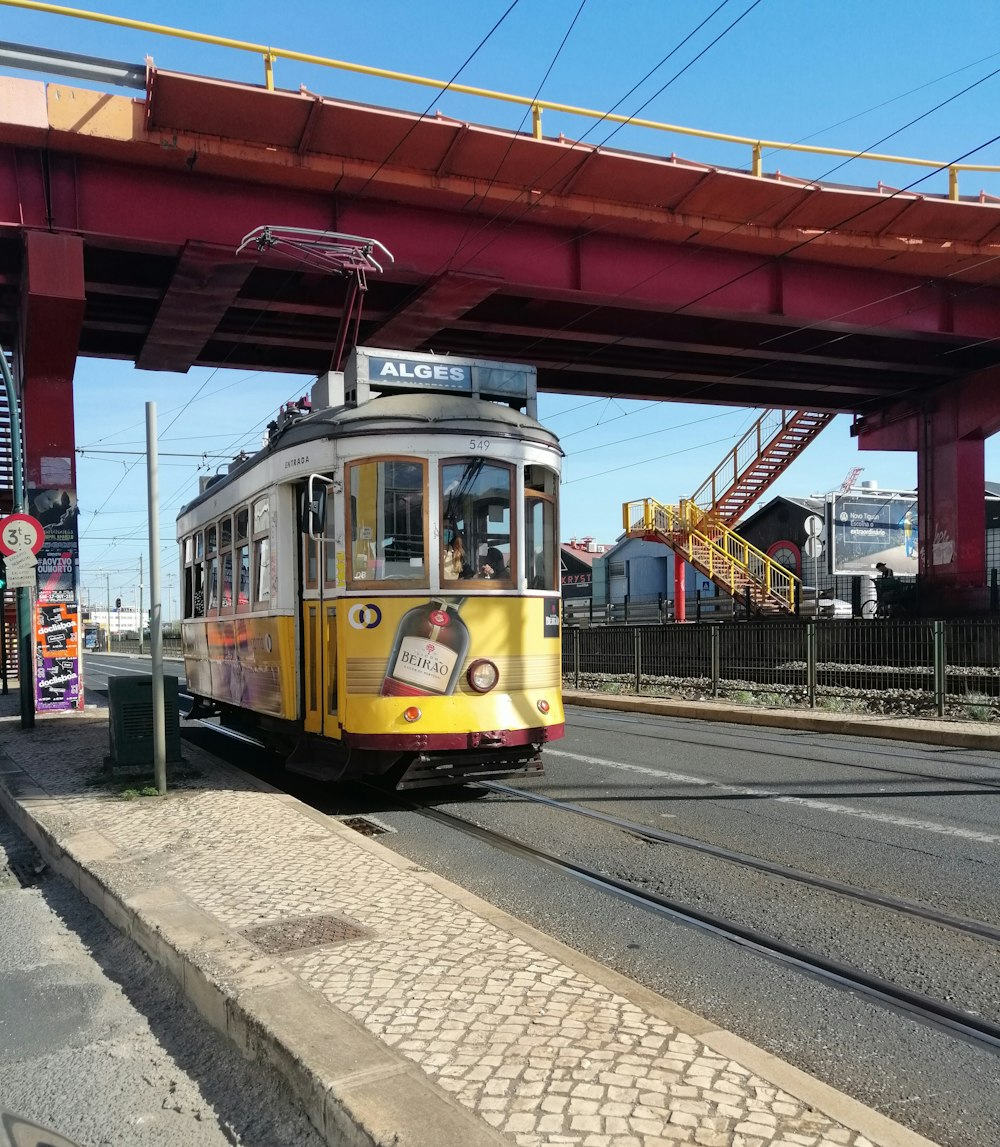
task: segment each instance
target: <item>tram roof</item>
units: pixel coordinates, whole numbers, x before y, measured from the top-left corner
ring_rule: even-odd
[[[351,434],[390,432],[396,429],[412,431],[416,425],[435,430],[450,428],[463,429],[469,424],[497,426],[514,437],[527,438],[558,446],[557,436],[531,416],[508,405],[451,393],[413,393],[374,398],[357,406],[345,406],[316,411],[280,430],[274,445],[283,445],[325,436],[339,437]]]
[[[509,406],[467,396],[447,393],[413,393],[373,398],[361,404],[316,409],[280,424],[266,445],[224,475],[220,475],[180,509],[178,516],[188,511],[210,494],[216,494],[225,483],[252,468],[277,451],[319,439],[334,439],[426,430],[482,433],[541,443],[553,447],[562,455],[557,436],[530,415]]]

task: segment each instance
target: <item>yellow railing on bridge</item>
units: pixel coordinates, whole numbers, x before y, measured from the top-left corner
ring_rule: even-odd
[[[631,535],[652,536],[663,542],[732,596],[739,596],[749,585],[752,599],[758,608],[776,608],[789,612],[793,612],[800,589],[799,578],[723,524],[708,517],[688,498],[677,506],[667,505],[648,498],[624,503],[623,508],[624,530]]]
[[[949,199],[959,200],[959,172],[1000,172],[1000,165],[968,164],[798,143],[767,140],[677,125],[507,93],[343,61],[314,54],[122,17],[33,0],[0,0],[1,5],[101,23],[253,53],[262,58],[266,88],[274,91],[274,62],[283,59],[345,71],[509,103],[531,108],[534,138],[542,139],[542,111],[552,111],[614,124],[622,124],[673,134],[745,146],[751,149],[750,171],[754,176],[763,177],[763,151],[785,151],[922,167],[935,171],[948,171]]]

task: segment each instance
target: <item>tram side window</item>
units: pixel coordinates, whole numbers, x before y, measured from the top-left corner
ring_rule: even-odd
[[[203,561],[204,555],[203,534],[199,532],[195,535],[185,539],[184,548],[185,569],[184,574],[185,599],[184,617],[203,617],[205,613],[204,572]]]
[[[210,557],[205,564],[207,587],[207,610],[209,614],[217,612],[219,604],[218,565],[218,557]]]
[[[461,578],[510,586],[516,566],[513,544],[515,525],[512,510],[513,468],[505,464],[487,462],[481,457],[444,461],[441,466],[442,544],[442,579],[446,581]]]
[[[528,464],[525,468],[525,558],[527,584],[530,589],[558,589],[556,577],[558,546],[557,541],[556,494],[558,486],[558,476],[546,467]]]
[[[350,562],[349,573],[354,582],[389,580],[427,586],[427,566],[425,516],[426,465],[422,460],[402,459],[355,462],[348,467],[351,515]]]
[[[249,509],[245,507],[237,511],[235,519],[236,530],[235,531],[237,547],[235,552],[236,606],[239,612],[248,611],[250,604],[250,576],[249,519]]]
[[[268,606],[270,599],[270,526],[269,503],[266,497],[255,502],[253,508],[252,525],[253,567],[252,572],[254,593],[253,591],[254,606]]]

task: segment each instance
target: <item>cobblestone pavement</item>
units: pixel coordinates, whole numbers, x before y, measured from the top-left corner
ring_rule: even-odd
[[[446,894],[447,887],[340,824],[325,821],[285,795],[264,789],[204,754],[197,757],[196,773],[166,797],[126,801],[86,782],[99,770],[107,742],[107,717],[41,718],[30,736],[18,731],[14,717],[0,719],[0,752],[6,755],[8,788],[16,763],[51,800],[31,802],[32,814],[58,839],[95,831],[114,846],[110,856],[91,867],[98,879],[124,897],[165,881],[245,944],[259,926],[274,925],[269,957],[421,1069],[436,1084],[518,1147],[665,1147],[683,1143],[712,1147],[870,1147],[872,1141],[573,966],[572,952],[563,960],[500,926]],[[898,1143],[926,1142],[897,1127]],[[281,952],[281,938],[311,945]]]

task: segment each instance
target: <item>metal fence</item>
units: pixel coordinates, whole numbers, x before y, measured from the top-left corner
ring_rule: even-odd
[[[873,713],[949,716],[985,720],[1000,718],[1000,621],[858,620],[807,621],[785,619],[689,625],[566,626],[563,639],[563,674],[566,685],[597,691],[695,699],[716,698],[758,705],[805,706]]]
[[[110,640],[109,652],[150,655],[150,644],[148,636],[143,642],[141,646],[137,635],[127,636],[121,636],[111,635]],[[163,637],[162,642],[162,653],[164,657],[180,657],[182,653],[182,647],[180,638],[171,638]]]

